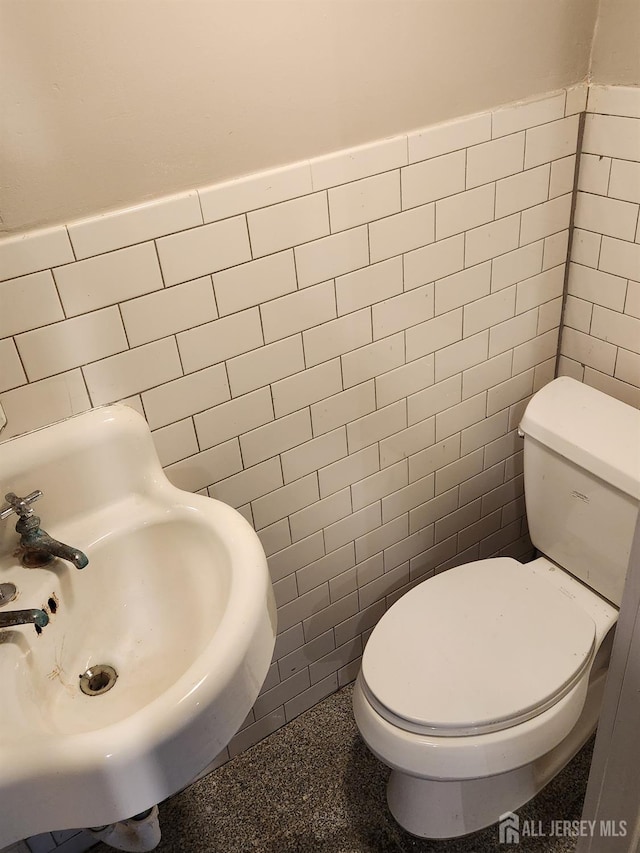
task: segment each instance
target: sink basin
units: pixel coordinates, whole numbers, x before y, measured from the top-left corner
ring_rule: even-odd
[[[236,510],[218,501],[172,487],[161,469],[146,422],[133,409],[119,405],[100,408],[0,444],[0,491],[25,495],[39,488],[45,494],[33,508],[48,534],[86,553],[90,564],[81,571],[60,558],[40,568],[24,568],[17,555],[16,515],[0,523],[0,583],[15,583],[19,595],[1,610],[43,608],[49,615],[49,624],[38,631],[33,624],[0,631],[0,847],[40,832],[106,824],[125,819],[172,795],[197,777],[234,736],[255,701],[270,664],[276,629],[275,607],[265,556],[255,531]]]

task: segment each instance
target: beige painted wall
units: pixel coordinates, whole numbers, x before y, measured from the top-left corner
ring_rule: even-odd
[[[13,232],[69,220],[190,187],[205,184],[350,146],[558,88],[582,80],[586,75],[598,0],[206,0],[0,0],[0,67],[3,150],[0,172],[2,231]]]
[[[623,85],[640,85],[640,0],[600,0],[599,12],[594,39],[591,70],[593,82]]]

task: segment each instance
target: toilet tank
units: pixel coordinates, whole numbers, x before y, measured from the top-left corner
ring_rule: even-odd
[[[640,501],[640,412],[629,406],[571,378],[561,377],[544,386],[531,400],[521,421],[520,430],[524,435],[524,467],[526,508],[531,539],[537,549],[617,606],[620,605]]]

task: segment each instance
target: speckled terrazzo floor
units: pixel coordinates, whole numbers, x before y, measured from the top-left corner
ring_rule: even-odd
[[[522,838],[517,848],[500,844],[496,826],[462,839],[436,842],[414,839],[397,825],[386,810],[385,787],[389,771],[371,755],[360,738],[351,714],[351,685],[329,697],[280,730],[159,807],[163,838],[157,853],[357,853],[486,853],[514,849],[526,853],[564,853],[575,850],[574,838]],[[552,820],[579,820],[586,788],[592,745],[588,744],[546,790],[519,811],[521,820],[530,819],[548,824]],[[100,845],[92,849],[97,853],[107,853],[111,849]]]

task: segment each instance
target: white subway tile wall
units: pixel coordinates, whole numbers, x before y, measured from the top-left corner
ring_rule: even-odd
[[[579,173],[566,303],[564,314],[559,365],[559,373],[572,376],[636,407],[640,405],[640,87],[590,86],[582,151],[579,160]]]
[[[236,754],[355,677],[364,642],[385,608],[418,581],[458,563],[499,553],[520,557],[530,553],[522,494],[522,446],[515,429],[529,396],[554,376],[582,91],[580,87],[289,167],[199,190],[202,218],[190,193],[0,243],[1,352],[5,354],[0,394],[9,422],[2,439],[100,404],[125,400],[145,413],[168,477],[181,488],[206,492],[237,507],[254,525],[266,549],[279,607],[279,633],[270,676],[244,726],[220,759]],[[567,363],[627,388],[640,354],[633,324],[640,323],[639,245],[633,163],[633,118],[591,115],[591,121],[624,121],[624,134],[610,150],[606,127],[588,127],[590,165],[585,167],[575,267],[590,268],[587,278],[573,277],[566,314],[574,324],[565,340]],[[600,196],[612,204],[614,233],[591,231],[609,213]]]

